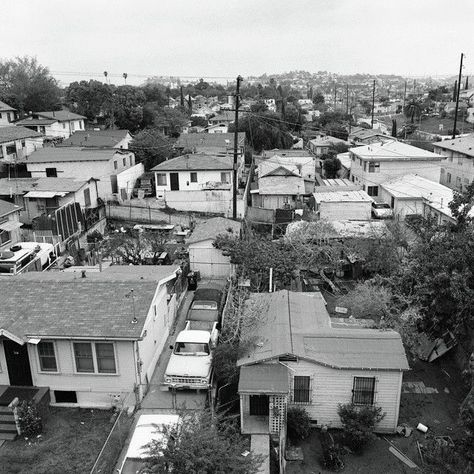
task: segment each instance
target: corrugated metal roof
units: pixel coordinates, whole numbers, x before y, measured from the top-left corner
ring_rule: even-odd
[[[253,343],[252,349],[237,361],[239,366],[254,364],[289,354],[320,364],[339,369],[408,370],[408,364],[400,335],[394,331],[365,329],[361,328],[353,329],[332,328],[322,295],[318,293],[297,293],[283,290],[274,293],[264,294],[252,294],[247,303],[246,311],[251,311],[260,315],[259,323],[252,326],[242,337]]]
[[[288,370],[285,366],[278,364],[261,364],[241,367],[238,389],[238,393],[263,394],[287,394],[289,390],[289,383]]]

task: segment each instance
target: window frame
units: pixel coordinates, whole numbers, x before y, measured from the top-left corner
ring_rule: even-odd
[[[197,176],[197,172],[190,172],[190,182],[193,183],[197,183],[198,181]]]
[[[378,190],[379,186],[367,186],[367,194],[372,197],[378,197]]]
[[[360,406],[374,406],[376,401],[376,391],[377,377],[370,377],[354,376],[353,378],[352,395],[351,400],[353,405]],[[370,380],[372,385],[369,391],[368,384]],[[359,381],[362,387],[357,387]],[[363,386],[364,382],[367,386]],[[363,398],[368,397],[370,398]]]
[[[156,173],[156,185],[159,186],[167,186],[168,184],[167,173]],[[165,178],[161,180],[163,181],[161,182],[160,183],[160,178]]]
[[[91,195],[90,188],[87,188],[83,190],[83,194],[85,207],[91,207]]]
[[[231,184],[231,173],[229,172],[221,172],[220,175],[221,183],[230,184]],[[226,179],[226,181],[223,180]]]
[[[119,376],[118,363],[118,359],[117,354],[116,345],[114,341],[97,341],[77,340],[72,342],[72,353],[74,360],[74,373],[77,375],[83,375],[106,376]],[[97,354],[97,344],[108,344],[112,346],[114,361],[115,371],[113,372],[99,371],[99,360]],[[91,355],[93,370],[91,371],[79,371],[77,364],[77,359],[75,347],[76,344],[89,344],[91,348]]]
[[[36,347],[36,349],[38,360],[38,371],[42,373],[49,373],[47,374],[55,373],[60,373],[59,367],[56,344],[54,340],[41,340]],[[40,348],[42,344],[51,344],[53,349],[53,356],[49,355],[41,355]],[[42,360],[45,357],[50,358],[54,358],[55,364],[55,369],[48,369],[43,367]]]
[[[46,167],[45,170],[46,177],[56,177],[58,176],[57,172],[57,168],[53,167]]]
[[[380,173],[380,162],[369,162],[368,171],[370,173]]]
[[[12,241],[11,232],[9,231],[1,230],[0,228],[0,246],[2,246],[7,244]],[[4,218],[0,218],[0,224],[3,223],[8,222],[8,217]],[[5,240],[4,241],[2,236],[7,236],[7,239]]]
[[[310,405],[312,402],[313,381],[311,376],[307,375],[294,375],[292,379],[292,403],[300,405]],[[304,384],[305,386],[307,382],[307,387],[300,387],[296,388],[298,379],[304,379]],[[299,381],[303,383],[303,380]]]

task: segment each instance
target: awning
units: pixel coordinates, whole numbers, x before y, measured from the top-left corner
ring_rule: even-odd
[[[6,231],[9,232],[14,230],[17,229],[23,225],[23,223],[16,221],[7,221],[5,222],[0,224],[0,230]]]
[[[288,369],[284,366],[278,363],[274,364],[263,364],[244,366],[240,367],[240,376],[238,390],[238,394],[287,394],[289,391],[289,384]]]
[[[56,196],[63,196],[68,193],[57,192],[47,191],[30,191],[23,196],[26,198],[53,198]]]

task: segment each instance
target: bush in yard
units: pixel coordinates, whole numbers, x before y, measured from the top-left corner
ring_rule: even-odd
[[[310,418],[308,414],[304,408],[298,407],[290,407],[287,412],[287,434],[289,438],[292,442],[296,442],[304,439],[309,436],[311,427],[310,422]]]
[[[18,420],[21,432],[21,435],[28,438],[33,437],[41,433],[43,428],[42,419],[39,413],[37,406],[32,402],[22,401],[18,406],[17,410]]]
[[[335,445],[332,435],[328,432],[327,427],[322,427],[320,434],[320,440],[323,454],[320,458],[320,462],[323,467],[328,470],[336,472],[343,470],[345,465],[342,459],[342,455],[340,447]]]
[[[375,425],[382,420],[385,416],[380,407],[368,406],[359,406],[350,403],[346,404],[339,404],[338,409],[338,414],[341,420],[343,426],[346,444],[356,452],[362,452],[365,447],[375,436],[373,432]]]

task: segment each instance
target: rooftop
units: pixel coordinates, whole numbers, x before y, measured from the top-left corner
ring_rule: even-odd
[[[446,150],[458,152],[474,158],[474,134],[472,134],[467,136],[433,143],[433,146]]]
[[[259,312],[261,324],[253,326],[243,337],[255,341],[251,350],[237,361],[239,366],[247,365],[266,361],[287,355],[292,355],[319,364],[338,369],[409,370],[409,368],[400,336],[396,331],[361,329],[346,329],[332,328],[323,297],[320,293],[297,293],[284,290],[271,293],[251,294],[246,308]]]
[[[314,198],[317,203],[326,202],[342,202],[340,203],[349,202],[372,202],[373,200],[365,191],[359,190],[340,190],[338,191],[334,191],[326,192],[322,191],[313,193]]]
[[[152,171],[173,171],[204,170],[233,170],[233,158],[230,156],[221,156],[209,155],[201,153],[197,153],[195,154],[189,154],[180,156],[163,162],[152,168]]]
[[[195,147],[199,149],[203,147],[210,148],[218,147],[219,148],[233,149],[234,139],[234,134],[232,133],[215,134],[203,133],[190,133],[186,134],[181,134],[177,140],[175,146],[178,148],[191,148]],[[238,143],[242,145],[245,141],[245,132],[239,132],[238,137]]]
[[[388,161],[403,161],[418,160],[441,161],[443,157],[429,151],[397,141],[393,141],[386,143],[378,143],[352,148],[349,150],[355,155],[360,158],[367,160]]]
[[[99,130],[77,131],[68,138],[69,139],[64,140],[60,146],[96,147],[107,147],[112,148],[126,138],[129,133],[129,130],[111,130]]]
[[[13,213],[20,210],[22,208],[9,202],[2,200],[0,200],[0,217],[2,217]]]
[[[34,125],[43,126],[50,125],[58,121],[53,119],[39,118],[26,118],[15,122],[16,126],[30,126]]]
[[[0,101],[0,111],[15,111],[16,109],[10,106],[4,102],[2,101]]]
[[[17,126],[6,126],[4,127],[0,127],[0,143],[9,142],[15,140],[19,140],[27,138],[38,138],[44,136],[37,132],[32,130],[25,127]]]
[[[41,178],[20,178],[16,179],[0,178],[0,195],[4,196],[11,195],[22,195],[32,191],[52,191],[63,193],[75,192],[83,187],[88,182],[83,180],[82,181],[71,178],[64,178],[45,177]]]
[[[240,222],[233,221],[233,220],[221,217],[216,217],[204,221],[200,221],[196,226],[193,232],[187,242],[189,244],[211,239],[215,239],[219,234],[227,234],[239,237],[241,226]]]
[[[30,163],[68,162],[79,161],[108,161],[113,158],[116,153],[121,153],[121,151],[116,149],[96,149],[77,147],[47,147],[35,151],[29,156],[24,159],[25,162]]]
[[[58,111],[48,111],[38,112],[32,115],[37,115],[38,117],[42,117],[46,118],[53,119],[60,121],[66,121],[75,120],[86,119],[86,117],[66,110],[60,110]]]
[[[348,145],[349,144],[347,141],[334,137],[328,135],[310,140],[309,144],[310,143],[314,146],[327,146],[339,144],[344,144]]]

